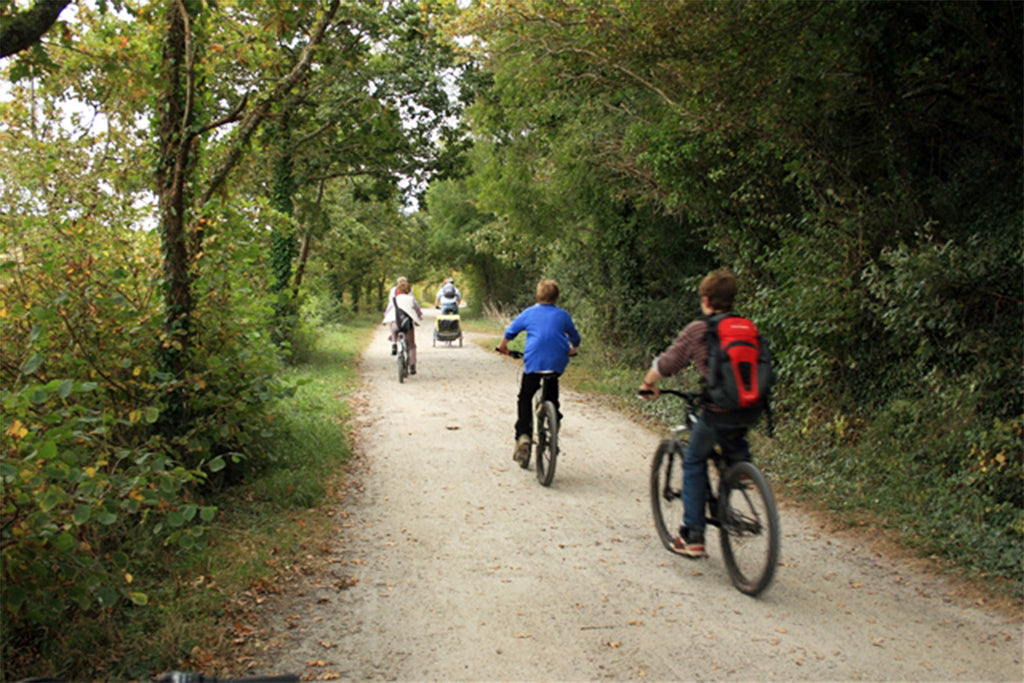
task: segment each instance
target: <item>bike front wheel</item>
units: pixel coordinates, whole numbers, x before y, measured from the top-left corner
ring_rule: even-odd
[[[679,440],[665,439],[658,446],[652,462],[650,474],[650,497],[655,528],[662,543],[667,550],[673,552],[673,542],[682,510],[681,501],[683,446]]]
[[[752,463],[744,461],[731,466],[723,477],[718,504],[721,550],[732,581],[738,590],[748,595],[757,596],[772,582],[780,551],[780,521],[774,497],[765,475]]]
[[[558,421],[557,412],[553,403],[549,401],[544,401],[535,415],[537,437],[534,444],[537,479],[542,486],[549,486],[554,478],[558,453]]]

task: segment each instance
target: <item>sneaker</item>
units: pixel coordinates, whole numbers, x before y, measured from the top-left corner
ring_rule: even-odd
[[[707,557],[703,535],[691,534],[686,529],[682,529],[681,534],[674,539],[672,550],[677,554],[690,558],[698,558]]]
[[[415,375],[416,373],[416,367],[415,365],[411,365],[409,371],[410,375]]]
[[[524,467],[529,462],[531,442],[531,439],[529,435],[524,434],[517,437],[516,445],[513,457],[514,461]]]
[[[392,342],[391,347],[391,355],[397,355],[397,344]]]

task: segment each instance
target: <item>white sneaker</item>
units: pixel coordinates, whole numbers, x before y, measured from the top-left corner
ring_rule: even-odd
[[[516,446],[513,457],[514,461],[524,467],[529,462],[531,442],[531,439],[529,435],[524,434],[519,436],[516,442]]]

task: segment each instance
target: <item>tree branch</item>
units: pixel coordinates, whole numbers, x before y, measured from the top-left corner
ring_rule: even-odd
[[[25,10],[11,17],[0,20],[0,58],[7,57],[35,45],[56,21],[63,9],[69,4],[71,0],[38,0],[31,9]]]
[[[249,94],[247,91],[237,106],[229,113],[220,119],[203,127],[198,131],[197,135],[200,135],[220,127],[224,125],[238,121],[241,117],[241,113],[245,108],[248,102]]]
[[[319,45],[339,8],[340,0],[331,0],[293,69],[286,76],[279,80],[269,95],[261,101],[243,118],[238,130],[238,134],[233,146],[219,169],[212,177],[209,185],[200,198],[200,205],[207,203],[226,180],[231,171],[239,161],[253,135],[266,117],[272,105],[280,100],[307,75],[314,51]]]
[[[645,78],[618,63],[606,64],[607,67],[615,70],[631,78],[652,91],[662,98],[664,102],[673,108],[677,108],[677,103],[671,98],[660,88]],[[572,47],[566,47],[559,50],[548,49],[549,54],[556,56],[561,53],[580,54],[588,57],[600,64],[604,61],[592,51],[580,48]]]

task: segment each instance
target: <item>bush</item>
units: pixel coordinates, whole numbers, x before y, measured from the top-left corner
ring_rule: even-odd
[[[255,465],[264,457],[270,405],[292,391],[281,379],[279,355],[264,332],[267,304],[240,272],[260,281],[254,246],[239,239],[207,258],[196,285],[205,294],[197,311],[191,367],[182,378],[170,378],[157,369],[159,345],[170,342],[161,331],[160,303],[156,296],[159,271],[155,235],[123,229],[96,216],[45,240],[31,230],[5,234],[0,313],[0,398],[3,408],[0,472],[4,493],[0,508],[2,658],[44,642],[38,639],[83,615],[102,620],[150,602],[135,577],[160,566],[177,549],[190,551],[205,540],[205,525],[215,516],[215,508],[201,501],[202,488]],[[181,409],[168,420],[171,398]]]
[[[140,557],[167,544],[190,548],[204,532],[195,522],[211,520],[215,509],[192,502],[186,488],[204,477],[201,471],[184,468],[168,457],[159,439],[147,438],[148,426],[159,415],[156,409],[133,410],[122,416],[89,398],[103,392],[96,384],[55,379],[45,384],[29,384],[17,391],[2,391],[4,411],[9,418],[0,470],[5,492],[2,500],[3,531],[2,606],[7,634],[16,633],[23,622],[56,626],[72,611],[94,612],[113,608],[124,598],[135,604],[147,604],[147,595],[132,590],[132,576]],[[215,459],[207,465],[214,471],[223,465]]]
[[[997,420],[992,424],[974,410],[979,401],[978,389],[932,378],[928,385],[943,392],[939,401],[936,396],[894,400],[870,416],[810,414],[798,432],[793,424],[767,462],[791,487],[844,514],[860,515],[869,510],[875,520],[900,532],[903,539],[921,552],[941,556],[964,569],[1005,577],[1020,585],[1024,584],[1024,419]]]

